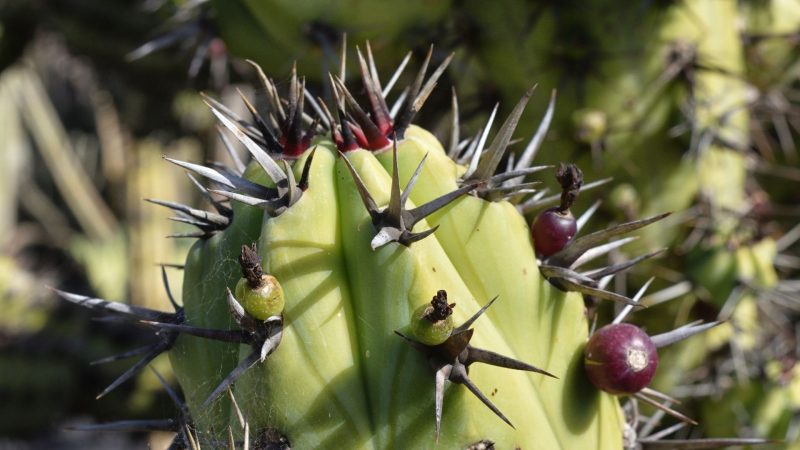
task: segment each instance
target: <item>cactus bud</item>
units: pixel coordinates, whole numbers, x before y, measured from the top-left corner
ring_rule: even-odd
[[[260,260],[254,243],[252,247],[242,246],[242,251],[240,257],[240,264],[242,268],[243,277],[238,281],[235,290],[235,296],[248,314],[257,319],[262,321],[272,316],[279,315],[283,312],[285,302],[283,291],[277,279],[271,275],[263,274]]]
[[[414,337],[420,342],[427,345],[438,345],[444,342],[450,335],[454,327],[452,314],[455,303],[447,304],[447,291],[439,290],[429,304],[423,305],[416,309],[412,315],[411,330]]]

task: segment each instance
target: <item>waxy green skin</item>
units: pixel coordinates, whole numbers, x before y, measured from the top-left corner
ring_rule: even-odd
[[[478,300],[466,287],[434,236],[430,236],[407,247],[393,242],[373,251],[369,245],[375,231],[344,163],[340,159],[337,169],[343,230],[354,231],[342,234],[357,319],[370,318],[369,324],[358,328],[362,354],[365,360],[368,395],[375,425],[377,448],[424,448],[434,445],[434,378],[423,357],[394,335],[393,330],[401,330],[409,324],[411,312],[428,301],[440,288],[448,291],[448,299],[459,304],[454,313],[455,323],[462,323],[488,300]],[[446,392],[439,448],[462,448],[481,439],[491,439],[500,448],[540,445],[544,448],[558,448],[558,442],[548,427],[525,426],[515,430],[507,426],[462,386],[450,386]],[[541,407],[538,395],[524,373],[477,365],[471,368],[470,377],[492,400],[512,421],[547,424],[548,419]],[[387,205],[389,197],[390,177],[370,151],[356,150],[346,154],[379,206]],[[513,355],[495,328],[484,318],[475,323],[474,345],[507,355]],[[428,229],[424,220],[417,225],[419,230]]]
[[[442,320],[437,320],[433,322],[425,317],[430,309],[430,305],[422,305],[415,310],[412,314],[410,328],[410,336],[419,342],[428,345],[439,345],[446,341],[452,332],[455,325],[452,315]]]
[[[499,448],[620,448],[622,420],[616,400],[589,387],[580,369],[580,356],[587,328],[580,296],[563,294],[541,281],[524,221],[510,205],[465,196],[414,228],[418,232],[438,223],[440,230],[408,247],[393,242],[374,250],[369,246],[376,231],[343,158],[335,154],[331,143],[320,140],[311,168],[309,186],[299,201],[277,217],[259,217],[258,248],[264,271],[279,279],[285,294],[283,341],[264,363],[256,364],[235,383],[233,393],[252,430],[277,429],[297,448],[328,448],[336,446],[359,449],[426,448],[458,449],[488,438]],[[472,345],[534,364],[554,373],[559,379],[480,364],[470,366],[469,378],[518,428],[509,427],[463,386],[447,383],[439,441],[435,441],[434,376],[425,357],[393,332],[408,330],[413,312],[443,288],[456,306],[453,317],[455,325],[462,323],[496,295],[501,296],[475,324]],[[194,286],[209,272],[193,268],[210,266],[207,253],[190,255],[185,304],[192,304],[193,319],[217,328],[231,327],[223,287],[233,287],[239,276],[235,255],[222,260],[234,263],[229,279],[217,280],[220,297],[209,304],[218,307],[212,324],[206,305],[195,304],[198,294],[211,292]],[[392,177],[372,151],[358,150],[345,154],[381,209],[388,203]],[[251,348],[242,344],[237,355],[220,360],[190,355],[206,361],[203,366],[178,363],[179,378],[189,380],[187,390],[203,386],[209,392]],[[454,187],[460,168],[430,159],[411,198]],[[198,426],[218,430],[224,424],[240,429],[225,397],[215,401],[214,410],[196,411],[208,393],[199,393],[190,404],[194,416],[208,418]],[[411,139],[399,144],[401,186],[419,162],[419,154],[441,152],[440,146],[431,135],[414,140],[418,155],[406,151]],[[253,235],[245,234],[225,245],[234,255]],[[498,231],[517,238],[509,248],[498,236]],[[307,154],[294,164],[298,179]],[[436,187],[437,169],[446,182]],[[178,355],[190,356],[184,348]]]
[[[241,276],[241,269],[237,261],[242,247],[258,239],[263,211],[234,202],[233,206],[235,219],[227,229],[207,239],[200,239],[191,247],[184,266],[183,293],[183,305],[186,316],[186,324],[198,327],[217,329],[231,329],[236,326],[230,315],[226,299],[226,288],[234,289]],[[174,371],[183,391],[194,422],[204,439],[221,439],[226,436],[230,414],[230,402],[226,396],[205,408],[201,406],[219,383],[238,362],[240,346],[181,334],[169,354]]]
[[[262,321],[273,316],[280,315],[283,311],[285,304],[283,291],[279,283],[272,276],[264,276],[262,279],[263,286],[255,289],[250,288],[246,279],[242,278],[237,282],[235,290],[235,296],[246,312],[255,318]]]
[[[275,276],[281,283],[285,296],[284,324],[282,342],[267,361],[250,370],[237,382],[235,393],[253,429],[277,428],[288,437],[295,448],[370,448],[371,433],[360,360],[358,356],[352,301],[345,273],[334,176],[336,154],[328,141],[317,146],[310,172],[309,186],[299,201],[277,217],[264,217],[258,246],[264,272]],[[297,179],[309,154],[308,150],[294,165]],[[245,357],[253,350],[243,346],[241,356]]]

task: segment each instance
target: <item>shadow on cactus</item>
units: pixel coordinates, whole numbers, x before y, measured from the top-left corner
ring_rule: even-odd
[[[461,140],[455,95],[449,149],[412,122],[450,60],[449,56],[427,75],[433,57],[430,51],[411,84],[395,95],[391,92],[404,66],[382,87],[369,46],[357,56],[367,101],[359,102],[340,76],[330,76],[331,99],[314,98],[294,72],[284,98],[274,82],[259,71],[265,97],[261,103],[244,100],[251,116],[248,122],[209,97],[207,103],[226,131],[221,134],[232,154],[233,166],[171,161],[209,180],[208,188],[195,183],[216,209],[213,213],[159,200],[200,231],[185,236],[198,239],[184,263],[183,305],[173,315],[60,292],[63,298],[153,327],[162,340],[147,351],[168,351],[185,399],[180,419],[156,424],[178,433],[174,447],[343,448],[622,448],[626,419],[616,397],[592,387],[581,365],[590,330],[583,295],[624,304],[628,313],[639,301],[605,289],[612,276],[657,253],[598,268],[582,269],[583,265],[630,240],[606,241],[662,219],[666,214],[614,226],[579,238],[571,236],[538,261],[535,255],[544,238],[533,234],[524,215],[558,200],[543,195],[529,176],[548,167],[531,165],[553,116],[554,96],[534,137],[519,156],[506,153],[533,89],[525,94],[487,146],[494,116],[476,136]],[[567,197],[573,199],[582,185],[576,166],[559,171]],[[690,325],[653,340],[665,341],[703,330],[705,326]],[[228,139],[228,133],[247,149],[253,162],[244,166]],[[640,395],[656,404],[670,397],[644,391]],[[575,233],[586,223],[593,209],[575,220]],[[697,448],[697,442],[673,442],[673,447]],[[564,213],[572,204],[567,200],[555,214]],[[744,442],[727,439],[725,446]]]

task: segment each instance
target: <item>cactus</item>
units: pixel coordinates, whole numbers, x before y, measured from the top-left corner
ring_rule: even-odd
[[[61,298],[154,329],[160,340],[112,388],[124,381],[159,353],[167,351],[186,400],[173,395],[182,412],[177,419],[137,424],[145,428],[176,431],[175,447],[207,447],[326,448],[621,448],[628,424],[616,396],[593,387],[583,370],[584,348],[590,332],[583,295],[624,305],[622,317],[636,307],[644,289],[634,299],[603,289],[609,278],[658,252],[600,267],[585,268],[588,261],[619,246],[606,240],[643,228],[669,215],[660,214],[582,235],[580,231],[592,212],[577,216],[570,238],[537,259],[534,239],[546,239],[532,232],[522,212],[542,203],[529,176],[546,168],[531,165],[554,109],[552,97],[539,128],[522,154],[500,167],[533,90],[526,92],[486,147],[491,122],[465,146],[455,137],[447,150],[434,136],[412,122],[449,63],[448,57],[427,77],[432,51],[397,101],[398,108],[390,108],[371,53],[357,55],[367,101],[360,104],[343,80],[332,75],[328,102],[306,94],[304,81],[293,72],[286,96],[280,96],[275,83],[259,71],[268,111],[260,111],[243,97],[251,118],[246,121],[210,97],[205,100],[225,130],[247,149],[253,162],[230,167],[169,160],[209,180],[209,187],[194,183],[215,208],[214,213],[159,200],[199,231],[185,236],[198,239],[185,261],[182,303],[173,301],[175,312],[165,313],[59,291]],[[557,176],[564,190],[558,215],[569,210],[582,185],[581,171],[571,164],[560,169]],[[691,324],[652,338],[658,347],[706,330],[714,324]],[[686,421],[691,420],[666,405],[672,398],[648,388],[636,397]],[[87,428],[120,429],[138,425],[128,422]],[[458,115],[454,113],[453,136],[459,135]],[[305,109],[311,102],[315,118]]]

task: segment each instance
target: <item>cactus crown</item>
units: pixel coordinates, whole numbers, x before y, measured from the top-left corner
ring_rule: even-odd
[[[305,89],[305,80],[297,78],[296,66],[293,66],[288,95],[284,98],[278,94],[278,90],[273,81],[267,77],[257,64],[250,62],[256,69],[267,97],[269,110],[266,117],[262,116],[239,90],[240,96],[251,115],[253,122],[252,126],[248,130],[251,137],[255,137],[262,146],[272,153],[288,159],[296,159],[309,148],[312,138],[317,133],[318,118],[314,119],[309,123],[304,113]],[[308,129],[304,130],[307,125]]]
[[[426,81],[425,77],[433,52],[431,47],[412,85],[408,87],[398,101],[393,114],[386,102],[385,97],[399,76],[410,56],[409,54],[385,87],[381,87],[370,45],[367,43],[367,59],[358,48],[359,65],[367,99],[366,111],[359,103],[344,84],[342,77],[330,76],[332,91],[335,101],[335,117],[330,113],[330,109],[324,107],[324,111],[332,125],[332,136],[339,150],[344,152],[362,148],[372,150],[381,150],[387,148],[393,140],[404,138],[406,130],[411,124],[414,117],[425,102],[452,58],[452,53],[440,64]]]

